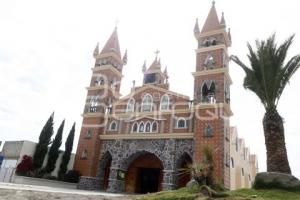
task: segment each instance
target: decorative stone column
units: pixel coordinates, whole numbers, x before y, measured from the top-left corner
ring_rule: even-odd
[[[107,191],[110,192],[114,193],[119,192],[117,193],[121,192],[124,192],[125,190],[125,180],[120,180],[119,181],[118,176],[117,174],[119,169],[117,168],[111,167],[110,172],[109,178],[109,182]]]
[[[176,189],[176,182],[175,184],[176,180],[175,173],[173,170],[163,170],[163,175],[162,190],[171,190]]]

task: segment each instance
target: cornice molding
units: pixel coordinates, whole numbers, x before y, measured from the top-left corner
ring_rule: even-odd
[[[111,56],[112,57],[119,61],[122,65],[123,63],[123,62],[121,58],[117,53],[113,52],[108,52],[110,53],[103,53],[96,56],[96,59],[102,58],[106,58]]]
[[[211,31],[203,33],[200,33],[197,37],[198,41],[201,38],[214,35],[221,34],[224,36],[225,40],[226,43],[229,48],[231,45],[231,43],[225,28],[222,28],[222,29]]]
[[[208,75],[213,74],[217,74],[224,73],[224,74],[226,78],[229,82],[229,84],[232,84],[233,83],[231,78],[229,74],[229,68],[227,67],[223,68],[220,68],[208,70],[205,70],[196,72],[192,72],[192,75],[195,77]]]
[[[129,134],[117,134],[103,135],[99,135],[100,140],[111,140],[126,139],[130,140],[131,139],[193,139],[194,137],[194,133],[133,133]]]
[[[123,77],[122,73],[116,69],[116,68],[109,64],[107,65],[96,66],[90,70],[94,71],[92,72],[96,72],[106,70],[110,70],[115,73],[115,74],[121,78]]]

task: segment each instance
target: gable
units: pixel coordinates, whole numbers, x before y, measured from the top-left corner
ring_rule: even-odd
[[[160,110],[160,106],[161,100],[164,95],[168,95],[169,99],[169,103],[170,109],[174,107],[175,105],[175,109],[187,109],[189,106],[190,101],[188,96],[184,95],[174,92],[158,87],[151,85],[146,85],[139,88],[132,92],[128,95],[122,98],[113,104],[113,108],[115,109],[116,113],[120,113],[125,112],[127,105],[128,101],[132,98],[133,98],[135,103],[135,107],[134,112],[140,112],[143,98],[146,94],[148,94],[152,97],[153,103],[153,107],[154,107],[153,111],[157,111]]]

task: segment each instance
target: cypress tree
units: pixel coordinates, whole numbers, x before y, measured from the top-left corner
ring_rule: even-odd
[[[75,132],[75,123],[74,123],[71,130],[70,130],[69,134],[65,143],[65,151],[63,155],[62,160],[59,171],[58,176],[59,174],[59,179],[62,179],[64,174],[66,173],[68,164],[71,156],[73,145],[74,138]]]
[[[44,170],[47,173],[51,173],[55,168],[56,162],[58,158],[60,150],[59,149],[62,143],[62,137],[65,121],[64,119],[58,129],[57,133],[54,140],[53,141],[48,154],[48,159],[47,164]]]
[[[36,146],[35,152],[33,158],[33,166],[35,170],[39,169],[42,167],[45,156],[47,154],[48,148],[49,143],[50,145],[52,134],[53,136],[53,124],[54,112],[53,112],[47,121],[42,130],[39,137],[39,141],[37,145]]]

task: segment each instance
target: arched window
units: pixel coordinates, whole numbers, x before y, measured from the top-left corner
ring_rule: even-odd
[[[116,121],[112,121],[110,124],[109,130],[113,131],[117,130],[117,125]]]
[[[215,62],[213,56],[210,54],[208,54],[204,62],[204,65],[205,69],[213,69],[215,66]]]
[[[114,77],[112,81],[111,82],[111,87],[113,91],[115,90],[117,85],[117,81],[115,77]]]
[[[216,38],[212,38],[210,41],[212,46],[216,45],[217,44],[216,39]]]
[[[145,126],[145,132],[151,132],[151,123],[148,121]]]
[[[203,103],[216,103],[215,95],[216,89],[215,83],[212,81],[208,81],[210,82],[204,82],[204,84],[202,85],[201,92],[201,96],[202,94],[201,98]]]
[[[91,139],[92,135],[93,132],[91,128],[89,128],[86,133],[85,138],[89,139],[90,137]]]
[[[85,149],[84,149],[81,154],[81,159],[87,159],[88,157],[88,151]]]
[[[97,112],[98,100],[98,96],[93,96],[90,101],[90,107],[89,111],[92,112]]]
[[[146,94],[143,98],[142,103],[142,110],[140,111],[145,112],[150,112],[152,109],[153,98],[152,97],[150,94]]]
[[[225,165],[226,167],[230,167],[230,157],[228,151],[225,156]]]
[[[138,129],[138,131],[142,133],[143,131],[144,133],[144,123],[142,122],[140,122]]]
[[[177,120],[177,124],[176,127],[179,128],[186,128],[186,120],[184,118],[180,118]]]
[[[244,175],[244,169],[242,167],[241,171],[243,177]]]
[[[95,81],[95,86],[102,85],[104,85],[104,78],[102,76],[98,76]]]
[[[152,122],[152,130],[151,128],[152,132],[157,132],[158,129],[158,125],[156,121]]]
[[[207,124],[204,131],[204,136],[207,137],[212,137],[213,135],[213,129],[211,125],[209,124]]]
[[[137,132],[138,128],[138,125],[136,121],[132,126],[132,132]]]
[[[224,93],[225,101],[226,103],[230,103],[230,90],[228,85],[226,84],[225,83]]]
[[[234,160],[231,156],[231,167],[234,168]]]
[[[206,38],[203,42],[203,46],[208,47],[210,46],[210,41],[207,39]]]
[[[161,99],[160,108],[161,111],[165,111],[169,110],[169,96],[166,94],[164,94]]]
[[[134,112],[135,101],[132,97],[131,100],[130,98],[127,104],[126,111],[127,112]]]

